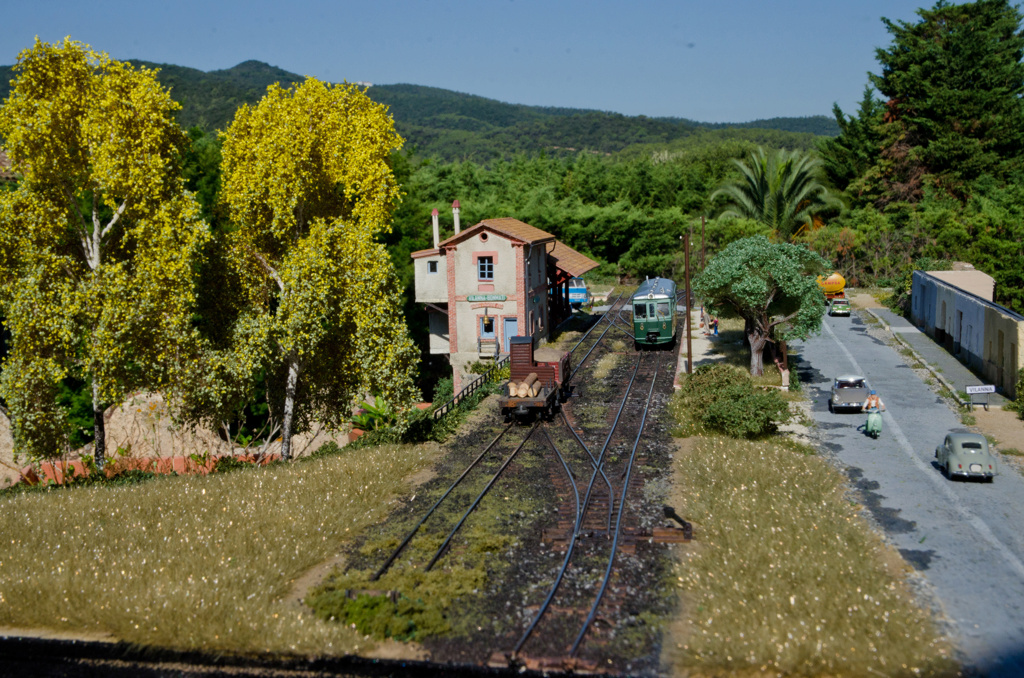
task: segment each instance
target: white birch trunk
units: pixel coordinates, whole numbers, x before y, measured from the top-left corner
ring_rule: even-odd
[[[286,383],[284,407],[282,425],[282,445],[281,452],[282,460],[291,460],[291,443],[295,396],[298,380],[301,370],[301,366],[297,357],[291,355],[288,362],[288,374]]]

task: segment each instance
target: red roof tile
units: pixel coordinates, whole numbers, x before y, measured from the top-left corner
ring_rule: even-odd
[[[513,218],[506,217],[502,218],[486,219],[471,227],[441,242],[440,246],[456,244],[476,234],[482,230],[490,230],[503,235],[511,239],[527,244],[533,244],[555,240],[554,236],[530,225]]]
[[[557,268],[567,272],[574,277],[578,277],[591,270],[597,268],[600,264],[592,260],[561,242],[556,240],[553,250],[549,251],[548,255],[554,262]]]

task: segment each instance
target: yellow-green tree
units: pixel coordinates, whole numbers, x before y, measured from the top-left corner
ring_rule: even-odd
[[[189,320],[194,300],[193,269],[209,232],[200,217],[198,204],[184,189],[178,169],[185,136],[172,116],[179,107],[159,84],[153,71],[133,68],[70,38],[54,44],[38,41],[19,55],[11,94],[0,110],[0,131],[19,181],[16,189],[0,195],[0,301],[12,340],[0,384],[0,393],[7,402],[15,438],[21,450],[44,456],[62,453],[67,445],[67,422],[55,400],[59,382],[70,374],[92,381],[96,461],[101,467],[105,458],[104,410],[136,389],[157,389],[170,382],[182,342],[192,334]]]
[[[223,137],[222,196],[237,229],[232,234],[232,251],[252,312],[245,317],[256,320],[263,331],[248,331],[251,341],[267,339],[269,367],[278,396],[271,405],[280,411],[283,459],[291,458],[291,435],[314,419],[337,426],[348,419],[354,397],[371,390],[401,408],[415,396],[412,380],[417,353],[409,337],[401,309],[400,290],[389,256],[374,237],[390,230],[392,213],[400,192],[389,163],[391,153],[403,144],[386,109],[352,85],[330,86],[311,78],[287,90],[275,84],[255,107],[242,106]]]

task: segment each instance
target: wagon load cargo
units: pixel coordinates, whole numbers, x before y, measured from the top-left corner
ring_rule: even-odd
[[[567,381],[570,375],[570,354],[547,349],[534,349],[532,337],[516,337],[510,338],[510,379],[503,389],[499,402],[502,414],[508,419],[514,416],[521,418],[538,414],[551,417],[564,400],[567,390]]]

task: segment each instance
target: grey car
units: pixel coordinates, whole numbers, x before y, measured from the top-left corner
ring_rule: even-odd
[[[956,477],[982,479],[991,483],[998,472],[996,461],[990,450],[988,441],[983,435],[976,433],[951,433],[946,435],[942,443],[936,448],[935,455],[937,462],[946,477],[952,479]]]
[[[863,403],[867,398],[869,391],[867,383],[864,377],[857,375],[842,375],[834,379],[828,404],[830,412],[842,409],[851,409],[861,411]]]
[[[849,317],[851,313],[851,306],[849,300],[842,298],[834,298],[829,302],[828,312],[830,316],[844,316]]]

